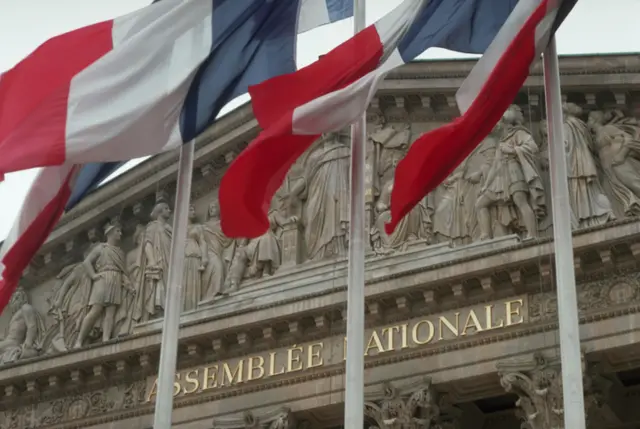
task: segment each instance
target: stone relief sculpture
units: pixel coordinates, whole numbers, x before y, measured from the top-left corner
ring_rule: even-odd
[[[204,235],[204,226],[195,223],[196,219],[195,207],[191,204],[189,207],[187,233],[185,251],[184,272],[183,276],[182,311],[187,311],[197,308],[203,296],[203,274],[209,262],[209,252]]]
[[[88,303],[89,310],[82,320],[75,346],[80,349],[92,330],[97,324],[102,332],[102,341],[105,342],[113,338],[116,321],[116,314],[119,307],[126,301],[124,297],[126,293],[135,293],[130,281],[126,266],[124,253],[119,246],[122,235],[121,226],[116,221],[105,226],[104,234],[106,241],[94,247],[83,262],[85,268],[92,282]]]
[[[599,172],[594,155],[595,148],[592,135],[586,123],[580,119],[583,110],[574,103],[563,103],[564,121],[564,133],[567,162],[570,202],[572,213],[572,225],[574,229],[586,228],[599,225],[615,219],[611,203],[605,193],[600,181]],[[546,127],[542,135],[546,137]]]
[[[388,183],[393,179],[396,167],[398,163],[405,155],[411,141],[411,123],[404,124],[399,130],[388,124],[384,115],[378,115],[376,123],[368,136],[369,141],[373,144],[370,163],[372,166],[372,180],[373,194],[376,198],[381,194],[383,186]]]
[[[387,235],[384,229],[384,224],[390,220],[390,204],[391,194],[393,187],[393,177],[389,182],[385,184],[382,189],[381,194],[376,204],[376,212],[377,214],[375,224],[371,231],[371,237],[374,249],[379,254],[385,254],[392,250],[404,250],[412,242],[420,240],[424,240],[428,244],[432,241],[433,223],[432,219],[434,211],[433,195],[431,194],[422,199],[398,224],[395,230],[391,235]]]
[[[172,227],[168,224],[171,214],[171,209],[166,201],[158,200],[150,215],[151,220],[146,227],[143,242],[143,250],[140,267],[142,274],[135,288],[138,291],[133,313],[133,317],[136,322],[141,322],[160,317],[163,313],[167,281],[172,232]]]
[[[83,262],[91,252],[100,243],[91,243],[83,254],[83,261],[73,264],[64,268],[57,277],[57,281],[52,294],[48,300],[50,306],[49,311],[55,322],[48,335],[51,339],[49,346],[50,352],[59,352],[66,351],[76,344],[81,324],[88,311],[88,304],[91,291],[92,280]],[[88,333],[94,339],[94,332]]]
[[[596,150],[604,171],[605,184],[610,188],[613,199],[620,207],[625,216],[637,216],[640,212],[640,124],[633,118],[626,117],[619,111],[594,111],[589,114],[588,125],[594,134]]]
[[[502,134],[497,146],[491,167],[484,178],[476,206],[481,241],[500,235],[504,235],[509,231],[518,232],[522,231],[524,239],[537,237],[537,220],[546,215],[546,205],[540,172],[538,155],[539,149],[530,131],[523,126],[524,120],[522,110],[513,104],[504,114],[501,126]],[[490,211],[491,207],[497,211],[497,221],[492,229]]]
[[[238,290],[240,284],[247,273],[247,269],[251,261],[251,255],[248,247],[249,241],[246,239],[238,239],[236,243],[235,251],[232,259],[228,275],[225,281],[223,293],[224,294]]]
[[[8,307],[13,313],[5,333],[4,337],[0,339],[0,364],[4,364],[14,362],[18,360],[37,356],[41,351],[45,328],[43,320],[40,314],[33,307],[29,302],[27,294],[20,286],[13,294],[10,300]]]
[[[203,273],[202,283],[203,299],[201,305],[211,304],[221,296],[227,273],[232,260],[235,248],[235,242],[223,234],[220,223],[219,206],[217,201],[214,201],[209,204],[207,215],[207,219],[204,225],[203,234],[208,254],[207,259],[208,262]]]
[[[309,155],[304,165],[304,172],[301,180],[296,183],[291,191],[292,204],[296,204],[296,200],[304,201],[302,219],[308,258],[313,261],[336,257],[345,256],[347,251],[349,219],[349,185],[350,151],[348,144],[342,141],[343,137],[338,132],[324,137],[323,141]]]

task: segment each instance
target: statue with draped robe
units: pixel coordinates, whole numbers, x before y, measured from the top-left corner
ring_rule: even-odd
[[[165,201],[158,201],[150,214],[151,221],[147,224],[143,240],[140,268],[142,273],[139,283],[135,287],[138,292],[134,308],[133,317],[136,322],[143,322],[163,316],[164,304],[168,277],[172,232],[172,228],[169,222],[171,215],[171,209]]]
[[[185,248],[185,256],[183,278],[182,307],[182,311],[186,311],[196,309],[203,296],[203,274],[208,264],[208,258],[209,254],[204,235],[204,226],[196,223],[196,214],[194,205],[189,205],[187,234]]]
[[[586,123],[579,118],[582,113],[582,109],[574,103],[563,103],[564,121],[564,133],[568,175],[569,192],[573,229],[587,228],[603,224],[615,218],[610,200],[605,194],[600,181],[599,172],[594,155],[595,146],[593,137]]]
[[[12,315],[3,338],[0,338],[0,364],[4,364],[14,362],[21,359],[25,359],[37,356],[42,351],[42,341],[44,334],[44,323],[40,315],[29,302],[27,293],[20,287],[14,291],[7,308],[11,311]]]
[[[522,110],[517,105],[511,105],[502,118],[500,139],[497,145],[494,157],[488,172],[482,183],[479,197],[476,202],[476,209],[481,241],[509,230],[523,233],[523,240],[538,236],[537,220],[546,215],[546,204],[538,157],[539,149],[530,131],[523,126],[524,120]],[[495,235],[492,229],[490,212],[492,208],[497,210],[496,227],[502,231]]]
[[[203,237],[205,241],[207,252],[207,263],[202,275],[202,288],[203,298],[199,305],[206,305],[221,297],[228,269],[229,269],[235,248],[235,241],[225,236],[221,229],[219,205],[216,200],[209,204],[206,222],[203,227]]]
[[[633,118],[626,117],[619,111],[604,112],[600,111],[594,111],[589,114],[588,125],[593,133],[596,150],[603,169],[604,177],[604,184],[610,188],[613,199],[621,208],[621,212],[626,216],[640,216],[640,124]]]
[[[324,137],[324,141],[313,150],[306,161],[302,180],[296,183],[291,191],[291,198],[305,201],[301,220],[304,227],[304,235],[308,258],[313,261],[344,256],[347,255],[349,219],[349,195],[350,147],[341,140],[343,138],[338,132]]]

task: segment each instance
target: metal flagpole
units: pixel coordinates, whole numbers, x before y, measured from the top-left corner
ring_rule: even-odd
[[[564,131],[558,59],[555,39],[553,35],[544,53],[544,80],[548,127],[552,201],[552,209],[558,310],[564,415],[564,428],[569,429],[585,429],[584,395],[578,312],[572,241],[572,233],[564,137]]]
[[[345,391],[345,408],[344,427],[350,429],[362,429],[364,424],[364,352],[365,304],[364,289],[365,231],[365,176],[366,113],[351,127],[351,160],[349,244],[347,306],[347,337]],[[354,33],[361,31],[366,27],[365,0],[354,0]]]
[[[184,252],[186,241],[194,156],[194,140],[181,146],[178,174],[172,240],[169,265],[168,280],[165,301],[163,326],[156,401],[153,429],[171,429],[172,422],[173,392],[177,358],[180,317],[182,302],[182,286],[184,266]]]

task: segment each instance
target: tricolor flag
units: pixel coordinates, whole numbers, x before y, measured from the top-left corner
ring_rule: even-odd
[[[451,123],[424,134],[413,143],[404,159],[397,165],[391,199],[391,220],[385,227],[387,233],[391,233],[403,217],[426,195],[435,189],[487,136],[513,101],[527,78],[532,64],[539,58],[552,36],[578,0],[520,0],[491,45],[476,65],[457,93],[457,99],[462,115]]]
[[[405,0],[394,10],[314,63],[294,73],[276,77],[250,88],[254,113],[263,131],[232,163],[222,180],[219,194],[222,227],[226,235],[233,237],[257,237],[268,229],[267,211],[272,198],[296,159],[323,133],[340,130],[352,123],[365,111],[379,84],[389,71],[412,60],[430,47],[441,47],[468,53],[481,53],[485,51],[516,5],[518,0]]]
[[[278,75],[295,71],[296,36],[300,33],[353,15],[353,0],[160,0],[131,14],[76,30],[50,39],[14,67],[0,76],[0,173],[45,166],[35,180],[12,230],[0,249],[0,311],[4,308],[24,269],[44,242],[66,208],[73,206],[125,161],[173,149],[195,138],[213,122],[224,105],[247,91],[248,86]]]

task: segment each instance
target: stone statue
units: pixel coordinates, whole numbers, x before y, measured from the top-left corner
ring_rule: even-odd
[[[496,140],[495,131],[484,141],[443,181],[438,193],[438,203],[435,209],[433,224],[434,239],[439,242],[449,242],[451,246],[456,246],[469,244],[476,238],[477,224],[477,217],[475,205],[480,189],[480,181],[487,175],[495,155]]]
[[[76,343],[81,324],[88,311],[88,304],[92,286],[92,280],[83,262],[80,262],[63,268],[57,278],[52,295],[49,299],[50,308],[49,312],[56,321],[52,332],[47,336],[53,336],[49,347],[51,352],[65,352]],[[100,243],[92,243],[83,254],[83,261],[91,252]],[[94,335],[93,331],[88,335]]]
[[[270,226],[268,231],[262,236],[252,240],[249,243],[249,252],[251,259],[249,277],[261,278],[264,274],[273,275],[280,266],[282,261],[282,251],[280,239],[280,235],[284,226],[288,223],[299,221],[296,216],[285,217],[286,210],[284,203],[282,187],[275,195],[272,201],[268,217]]]
[[[248,239],[237,239],[234,255],[230,266],[229,273],[225,281],[223,294],[227,294],[238,290],[241,283],[247,273],[247,269],[252,259],[250,250],[248,247]]]
[[[136,322],[143,322],[155,318],[160,317],[163,311],[167,284],[172,233],[172,227],[168,224],[171,214],[171,209],[165,201],[159,200],[150,214],[151,219],[146,228],[143,240],[143,250],[140,267],[142,274],[139,284],[135,287],[138,292],[134,309],[133,317]]]
[[[420,240],[424,240],[427,244],[431,242],[432,234],[433,194],[429,194],[424,198],[404,217],[400,221],[394,232],[390,235],[387,235],[384,229],[384,224],[390,220],[390,204],[391,194],[393,187],[393,177],[390,181],[383,186],[380,197],[376,204],[376,212],[378,213],[374,227],[371,232],[373,246],[376,253],[383,254],[391,250],[405,249],[409,243]]]
[[[585,122],[578,117],[582,114],[582,109],[574,103],[563,103],[564,119],[564,134],[567,159],[570,204],[572,211],[572,225],[574,229],[590,227],[600,225],[615,219],[611,203],[605,194],[599,179],[598,170],[593,153],[595,149],[591,133]]]
[[[546,214],[546,206],[537,157],[539,150],[529,130],[523,126],[524,119],[522,111],[517,105],[511,105],[502,117],[502,135],[496,149],[492,164],[482,184],[480,195],[476,202],[476,207],[480,232],[480,239],[488,239],[492,237],[491,219],[489,209],[494,208],[498,209],[496,227],[501,229],[500,236],[507,230],[524,230],[524,240],[537,236],[537,220]]]
[[[145,231],[145,226],[137,224],[133,237],[134,248],[126,254],[126,266],[131,285],[135,288],[142,286],[142,275],[141,266],[144,249],[143,250]],[[135,293],[128,293],[123,296],[123,302],[118,308],[116,315],[115,335],[119,336],[126,335],[131,332],[133,319],[133,311],[135,303],[135,299],[140,290],[135,289]]]
[[[44,334],[44,323],[39,313],[29,304],[27,294],[20,286],[13,294],[9,303],[9,307],[13,314],[11,318],[4,337],[0,341],[0,364],[4,364],[14,362],[18,360],[34,357],[40,353],[42,346],[42,338]]]
[[[605,182],[611,189],[614,200],[621,206],[623,213],[627,216],[637,216],[640,212],[640,125],[632,118],[626,118],[619,112],[614,111],[610,112],[594,111],[589,114],[588,125],[594,134],[594,138],[598,156],[604,170]]]
[[[204,226],[193,223],[196,219],[195,207],[190,204],[188,218],[189,222],[187,230],[183,279],[182,306],[182,311],[187,311],[197,308],[203,296],[202,287],[203,274],[208,264],[209,254],[204,236]]]
[[[346,255],[348,240],[349,212],[349,186],[350,152],[349,146],[341,141],[342,135],[336,133],[324,137],[324,141],[311,152],[305,164],[303,179],[295,184],[291,192],[291,198],[305,201],[302,217],[308,258],[314,261]]]
[[[119,246],[122,235],[121,227],[116,221],[105,226],[104,234],[106,241],[94,247],[87,257],[83,262],[86,270],[93,282],[88,304],[90,310],[81,322],[80,329],[75,345],[76,348],[81,348],[90,331],[101,318],[102,342],[110,341],[114,334],[115,319],[117,310],[123,301],[123,295],[128,292],[135,293],[131,285],[127,271],[124,252]]]
[[[373,195],[377,197],[381,194],[383,186],[393,179],[397,163],[405,156],[411,140],[411,132],[410,123],[405,124],[400,130],[397,130],[386,122],[384,115],[378,115],[377,121],[368,136],[369,141],[373,144],[373,150],[372,173],[374,177],[372,179]]]
[[[208,262],[203,273],[202,287],[203,295],[203,301],[199,304],[203,305],[212,303],[215,299],[219,298],[223,288],[227,272],[233,256],[234,247],[234,241],[223,234],[221,227],[219,213],[219,206],[216,200],[209,204],[207,220],[204,226],[203,233],[208,253],[207,258]]]

